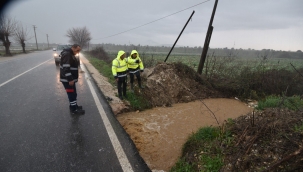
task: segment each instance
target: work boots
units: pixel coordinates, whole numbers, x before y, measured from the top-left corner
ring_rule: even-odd
[[[73,115],[84,115],[85,114],[85,110],[79,109],[77,109],[74,111],[69,112]]]

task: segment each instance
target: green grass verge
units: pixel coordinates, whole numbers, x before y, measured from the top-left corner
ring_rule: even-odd
[[[170,171],[171,172],[193,172],[195,171],[193,165],[190,164],[183,159],[179,159],[177,163],[175,165]]]
[[[116,85],[116,82],[112,74],[112,72],[111,65],[99,59],[92,57],[88,57],[88,59],[93,66],[104,76],[108,78],[110,83],[113,85]],[[148,102],[140,92],[133,93],[129,91],[127,91],[128,98],[127,99],[129,102],[131,106],[132,110],[142,110],[146,109],[151,108],[150,104]]]
[[[230,132],[221,132],[220,127],[203,127],[189,137],[188,141],[184,144],[182,152],[182,156],[175,165],[171,169],[170,171],[204,171],[208,172],[215,171],[219,171],[223,164],[223,156],[222,151],[218,145],[219,142],[229,143],[232,137]]]
[[[104,76],[108,78],[109,81],[112,85],[115,84],[115,80],[112,74],[112,72],[111,65],[110,65],[103,61],[99,59],[92,57],[88,57],[89,62]]]
[[[151,106],[148,102],[140,92],[136,93],[130,92],[132,91],[127,91],[127,95],[128,97],[127,99],[130,103],[132,109],[135,110],[141,110],[139,111],[151,108]]]
[[[301,108],[303,108],[303,100],[298,96],[289,97],[285,97],[283,101],[283,97],[277,96],[269,96],[265,98],[265,99],[258,102],[258,105],[256,109],[260,110],[264,110],[266,108],[274,108],[279,107],[279,106],[283,108],[287,108],[293,110],[297,110]]]

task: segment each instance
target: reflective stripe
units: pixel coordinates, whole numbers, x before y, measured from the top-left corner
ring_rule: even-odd
[[[114,59],[118,62],[118,64],[117,68],[120,68],[120,63],[118,59]]]
[[[76,103],[78,101],[72,101],[74,102],[69,102],[72,103]]]
[[[78,68],[70,67],[70,70],[78,70]]]
[[[122,66],[116,68],[122,68],[126,66],[127,65],[124,65]]]
[[[131,71],[130,69],[129,73],[134,73],[139,72],[139,69],[135,71]]]
[[[129,66],[133,66],[136,67],[140,65],[136,64],[129,64]]]
[[[64,64],[61,66],[66,67],[70,67],[70,64]]]
[[[77,104],[78,103],[70,103],[71,106],[73,106]]]
[[[71,73],[66,73],[65,76],[71,76]]]
[[[124,77],[128,75],[126,74],[122,74],[124,75],[118,75],[118,77]]]
[[[66,79],[60,79],[61,82],[70,82]],[[77,79],[72,80],[76,82],[79,80]]]
[[[114,59],[118,62],[118,66],[115,67],[120,68],[127,66],[126,65],[126,64],[122,66],[120,66],[120,63],[118,59]]]
[[[68,82],[68,80],[66,79],[60,79],[60,81],[64,82]]]

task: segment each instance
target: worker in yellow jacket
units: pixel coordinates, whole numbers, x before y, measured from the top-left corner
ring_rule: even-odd
[[[138,81],[138,84],[139,88],[145,88],[142,86],[140,72],[143,72],[144,70],[144,66],[142,61],[139,56],[139,54],[136,50],[132,50],[131,54],[130,55],[127,60],[128,68],[129,73],[130,77],[131,90],[133,91],[134,89],[134,84],[133,86],[134,79],[134,77],[135,75]]]
[[[118,88],[118,95],[121,100],[123,100],[122,93],[123,91],[123,95],[126,99],[127,98],[126,91],[127,84],[126,81],[128,69],[127,64],[125,57],[126,56],[124,51],[120,50],[118,53],[117,58],[115,58],[112,62],[112,71],[113,75],[116,80]]]

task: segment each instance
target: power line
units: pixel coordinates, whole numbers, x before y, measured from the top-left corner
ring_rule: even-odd
[[[150,24],[163,19],[176,14],[186,10],[202,4],[207,2],[211,0],[206,0],[206,1],[199,3],[184,9],[171,14],[166,16],[152,21],[139,26],[133,28],[125,31],[121,32],[115,34],[100,38],[94,39],[92,40],[104,39],[119,35],[126,32],[137,29],[138,28],[142,27],[146,25]]]

